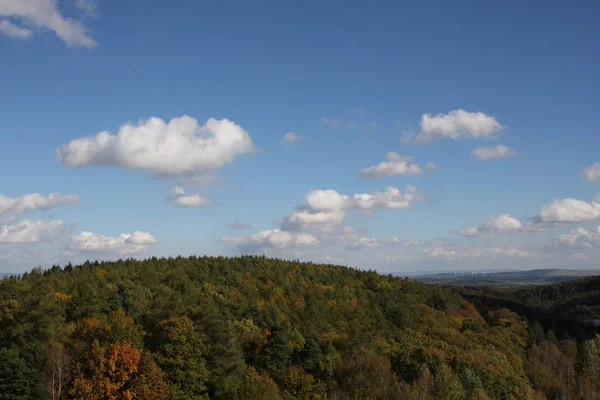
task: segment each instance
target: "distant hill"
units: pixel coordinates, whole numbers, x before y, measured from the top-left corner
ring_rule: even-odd
[[[534,285],[540,285],[563,282],[578,279],[584,277],[595,276],[600,275],[600,270],[582,269],[573,270],[565,269],[535,269],[533,270],[523,270],[487,271],[461,271],[445,272],[415,276],[413,278],[427,283],[457,286],[482,286],[505,287],[518,287]]]

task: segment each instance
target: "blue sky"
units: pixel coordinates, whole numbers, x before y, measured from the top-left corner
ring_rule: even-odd
[[[598,122],[600,7],[596,2],[475,2],[302,2],[174,1],[0,0],[0,169],[0,272],[22,272],[32,267],[94,259],[200,254],[264,253],[271,256],[340,263],[387,272],[495,268],[594,268],[600,259],[600,199],[595,201],[600,179]],[[111,145],[100,145],[96,135],[106,130]],[[160,125],[185,116],[187,126]]]

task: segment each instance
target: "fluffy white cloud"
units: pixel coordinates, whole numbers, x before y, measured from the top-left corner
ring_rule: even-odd
[[[367,250],[376,249],[385,246],[393,245],[398,246],[416,246],[424,244],[423,242],[414,240],[403,240],[395,236],[391,236],[393,237],[383,239],[379,239],[364,237],[359,237],[353,240],[349,243],[348,248],[356,250]]]
[[[266,249],[272,249],[281,250],[300,247],[312,247],[319,244],[319,240],[309,233],[297,233],[275,229],[262,231],[256,234],[244,236],[226,236],[221,238],[222,241],[234,244],[241,252],[246,252],[253,253],[262,251]]]
[[[236,221],[231,225],[230,224],[230,229],[236,230],[240,230],[251,229],[251,228],[250,224],[244,222]]]
[[[407,186],[407,190],[404,194],[398,189],[394,187],[386,187],[384,192],[374,192],[370,194],[355,194],[349,203],[348,208],[353,209],[405,209],[411,207],[411,203],[418,199],[419,197],[413,190],[413,186]]]
[[[488,247],[486,248],[482,248],[466,250],[457,250],[438,248],[427,249],[424,251],[426,258],[433,259],[444,259],[448,261],[466,260],[470,259],[496,257],[514,257],[521,258],[534,257],[535,254],[513,247],[504,248],[500,247]]]
[[[87,28],[80,22],[63,16],[58,9],[56,0],[2,0],[0,3],[0,16],[7,17],[19,22],[23,26],[18,26],[7,20],[1,20],[6,21],[0,31],[13,37],[28,37],[32,35],[34,31],[39,31],[47,29],[52,31],[69,46],[76,46],[93,47],[97,44],[95,40],[90,37],[87,32]],[[88,0],[87,3],[92,3]]]
[[[0,195],[0,215],[7,213],[12,213],[19,214],[39,210],[47,210],[56,206],[66,204],[73,204],[81,202],[77,195],[65,195],[58,193],[53,193],[47,196],[44,196],[38,193],[33,194],[26,194],[16,198],[12,198]]]
[[[567,234],[560,235],[553,239],[553,246],[560,248],[574,248],[587,249],[600,246],[600,227],[598,227],[593,230],[589,231],[583,228],[578,228]]]
[[[416,143],[423,144],[431,141],[449,138],[455,140],[466,138],[479,139],[492,139],[497,137],[503,126],[493,117],[481,112],[469,112],[462,109],[453,110],[446,114],[424,114],[421,119],[420,123],[421,131],[417,134],[409,132],[404,132],[403,140],[407,143]]]
[[[30,29],[20,27],[14,24],[7,20],[0,20],[0,33],[10,37],[21,39],[27,39],[31,37],[33,33]]]
[[[315,210],[332,211],[345,209],[350,196],[343,195],[332,189],[328,189],[326,190],[314,190],[309,192],[305,197],[308,205],[311,209]]]
[[[343,195],[334,190],[314,190],[306,194],[307,204],[297,207],[287,216],[282,220],[280,229],[263,231],[253,235],[221,237],[222,241],[232,243],[240,250],[250,252],[256,252],[266,248],[271,248],[279,250],[290,247],[325,244],[342,244],[355,249],[374,247],[384,244],[396,244],[409,245],[409,241],[402,241],[395,237],[381,240],[365,238],[358,229],[342,224],[348,210],[371,211],[377,209],[402,208],[409,208],[411,202],[420,199],[414,186],[408,185],[404,194],[397,188],[387,187],[385,191],[368,194]]]
[[[144,251],[156,243],[156,239],[150,234],[146,232],[137,231],[131,234],[122,234],[117,237],[109,237],[102,235],[98,235],[91,232],[84,231],[79,234],[72,237],[68,245],[68,250],[76,252],[82,252],[125,255],[139,253]]]
[[[383,209],[410,208],[412,202],[420,198],[415,192],[414,186],[408,185],[404,194],[400,189],[393,187],[386,187],[384,192],[362,193],[354,194],[353,196],[343,195],[334,190],[313,190],[306,195],[306,199],[309,206],[312,210],[329,211],[336,211],[355,209],[365,210],[374,209]]]
[[[199,127],[197,119],[187,116],[171,119],[168,123],[159,118],[153,117],[136,125],[124,124],[115,135],[105,130],[94,136],[75,139],[57,149],[56,158],[63,164],[69,167],[80,167],[92,165],[105,166],[119,166],[131,169],[141,169],[165,176],[172,176],[202,174],[232,162],[236,156],[254,151],[254,146],[250,136],[242,127],[227,119],[219,120],[211,118],[203,125]]]
[[[177,186],[174,189],[174,195],[173,200],[178,206],[183,207],[205,207],[212,206],[214,203],[209,199],[199,194],[190,194],[186,193],[183,187]]]
[[[412,202],[421,199],[413,185],[407,185],[405,193],[396,188],[389,187],[383,192],[361,193],[350,196],[342,194],[334,190],[313,190],[306,194],[306,205],[299,206],[283,219],[281,226],[281,230],[290,232],[306,231],[318,235],[323,242],[336,242],[347,243],[361,236],[351,227],[342,225],[347,211],[356,210],[371,213],[378,209],[410,208]]]
[[[385,161],[380,162],[379,164],[368,167],[361,170],[360,176],[368,178],[374,178],[386,176],[420,175],[424,173],[424,169],[414,163],[410,163],[414,158],[410,156],[402,156],[394,152],[388,152],[385,156]]]
[[[333,225],[341,223],[345,216],[344,212],[340,210],[330,211],[316,211],[304,208],[298,208],[285,218],[282,227],[286,230],[312,229],[308,226],[323,225]]]
[[[45,221],[41,220],[35,221],[24,220],[12,225],[6,225],[0,226],[0,243],[11,244],[21,243],[25,244],[30,243],[35,243],[49,241],[53,240],[66,233],[68,229],[62,220],[57,220]]]
[[[582,171],[582,178],[589,182],[597,182],[600,178],[600,163],[595,163],[587,167]]]
[[[469,237],[486,236],[490,236],[508,233],[539,231],[545,228],[539,224],[534,224],[524,223],[508,214],[502,214],[495,216],[490,216],[484,224],[480,226],[471,226],[460,230],[457,232],[461,235]]]
[[[487,160],[493,158],[505,158],[517,155],[516,151],[504,145],[500,145],[493,147],[479,147],[473,150],[472,154],[477,158],[482,161]]]
[[[567,223],[590,222],[600,220],[600,203],[597,198],[590,202],[571,198],[554,200],[550,203],[543,206],[540,212],[539,219],[541,222],[548,223]]]
[[[303,135],[298,134],[291,132],[287,132],[284,136],[282,140],[283,143],[286,144],[290,145],[294,144],[303,139]]]

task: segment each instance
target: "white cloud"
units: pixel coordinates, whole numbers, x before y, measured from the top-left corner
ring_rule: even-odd
[[[349,243],[348,248],[356,250],[370,250],[380,248],[380,247],[393,245],[398,246],[417,246],[425,244],[421,241],[411,240],[403,240],[393,235],[392,237],[384,239],[379,239],[364,237],[359,237],[355,239]]]
[[[10,268],[19,264],[24,265],[28,268],[31,268],[32,265],[39,265],[45,262],[41,249],[37,248],[33,245],[27,247],[13,248],[8,252],[0,253],[0,261],[3,261],[3,266]]]
[[[142,169],[164,176],[176,176],[202,174],[233,162],[236,156],[253,152],[254,146],[250,136],[242,127],[227,119],[219,120],[211,118],[203,126],[199,126],[197,120],[188,116],[171,119],[168,123],[159,118],[153,117],[136,125],[124,124],[115,135],[105,130],[94,136],[75,139],[57,149],[56,158],[63,164],[69,167],[82,167],[91,165],[104,166],[119,166],[131,169]]]
[[[332,211],[316,211],[308,209],[298,208],[285,218],[282,227],[286,230],[299,230],[304,229],[311,230],[310,226],[321,225],[335,225],[341,223],[345,216],[344,212],[340,210]]]
[[[590,222],[600,220],[600,204],[599,199],[595,199],[591,202],[570,198],[564,199],[554,200],[549,204],[543,206],[540,212],[539,219],[541,222],[548,223],[567,223]]]
[[[353,130],[358,129],[362,131],[370,131],[378,128],[378,122],[374,120],[368,121],[366,118],[367,114],[364,108],[353,109],[342,112],[342,117],[325,117],[321,118],[321,124],[329,127],[333,129],[337,129],[343,127],[347,127]]]
[[[303,245],[315,246],[321,244],[344,244],[353,248],[376,246],[380,244],[394,244],[409,245],[409,241],[403,241],[394,237],[379,241],[375,239],[363,238],[359,230],[351,226],[346,226],[342,224],[347,212],[351,210],[372,211],[377,209],[406,208],[410,207],[411,202],[420,199],[414,186],[408,185],[404,194],[397,188],[389,187],[383,192],[357,194],[350,196],[341,194],[334,190],[314,190],[306,194],[307,204],[296,207],[291,213],[282,220],[280,229],[263,231],[257,234],[241,236],[228,236],[220,238],[225,242],[232,243],[241,251],[256,252],[266,248],[281,249]],[[303,244],[298,241],[305,238]]]
[[[24,220],[12,225],[6,225],[0,226],[0,243],[11,244],[21,243],[25,244],[32,243],[44,242],[53,240],[65,234],[68,230],[63,221],[61,220],[55,220],[45,221],[41,220],[35,221]]]
[[[51,30],[69,46],[95,47],[97,42],[89,36],[87,32],[87,28],[79,21],[64,17],[58,9],[56,0],[2,0],[0,3],[0,16],[9,17],[23,25],[19,27],[12,22],[6,20],[10,25],[4,24],[5,26],[1,31],[15,37],[31,36],[34,31]]]
[[[174,195],[173,200],[178,206],[183,207],[205,207],[212,206],[214,203],[209,199],[199,194],[190,194],[186,193],[183,187],[177,186],[174,189]]]
[[[98,7],[95,1],[93,0],[74,0],[74,3],[76,7],[83,11],[86,15],[91,16],[96,16],[98,12]]]
[[[436,164],[432,161],[427,161],[426,166],[427,169],[432,169],[432,170],[437,168]]]
[[[339,118],[333,119],[323,117],[321,120],[321,122],[322,124],[330,127],[331,128],[336,129],[340,127],[341,125],[341,121]]]
[[[244,222],[236,221],[234,223],[230,225],[230,229],[235,230],[242,230],[251,229],[251,228],[250,224]]]
[[[117,237],[109,237],[102,235],[98,235],[91,232],[84,231],[79,234],[72,237],[68,245],[69,251],[80,252],[112,254],[123,255],[139,253],[147,250],[156,243],[156,239],[150,234],[146,232],[137,231],[131,234],[122,234]]]
[[[329,256],[325,256],[320,259],[327,264],[335,264],[339,265],[343,263],[345,259],[334,257]]]
[[[414,191],[414,186],[408,185],[404,194],[400,189],[393,187],[386,187],[384,192],[362,193],[355,194],[351,197],[347,195],[343,195],[334,190],[313,190],[306,195],[308,206],[314,210],[323,210],[327,211],[356,209],[360,210],[377,209],[398,209],[410,208],[412,202],[420,198]]]
[[[399,189],[392,187],[386,187],[384,192],[361,193],[350,196],[342,194],[332,189],[311,191],[306,194],[306,205],[299,206],[283,219],[281,229],[285,231],[307,231],[317,234],[324,240],[345,241],[349,240],[347,227],[341,225],[346,216],[346,212],[352,210],[358,210],[368,213],[373,213],[378,209],[402,209],[409,208],[412,202],[420,200],[421,196],[416,193],[416,187],[407,184],[406,190],[403,194]],[[352,240],[361,235],[352,235]]]
[[[39,210],[47,210],[56,206],[66,204],[73,204],[81,202],[77,195],[65,195],[58,193],[52,193],[46,197],[38,193],[33,194],[26,194],[16,198],[12,198],[0,195],[0,215],[7,213],[12,213],[19,214]]]
[[[588,249],[600,246],[600,227],[598,227],[593,230],[589,231],[583,228],[578,228],[567,234],[560,235],[553,239],[553,246],[560,248],[571,248]]]
[[[288,145],[292,145],[303,139],[303,135],[297,134],[293,132],[287,132],[284,136],[282,140],[283,143]]]
[[[10,37],[21,39],[27,39],[31,37],[33,33],[33,31],[29,29],[20,27],[14,24],[7,20],[0,20],[0,33]]]
[[[497,257],[510,257],[525,258],[534,257],[535,254],[513,247],[501,248],[503,247],[489,247],[485,248],[482,248],[466,250],[456,250],[440,248],[435,248],[427,249],[424,251],[426,258],[433,259],[444,259],[448,261],[467,260],[471,259]]]
[[[600,180],[600,163],[595,163],[585,168],[582,172],[582,177],[587,181],[592,183],[597,181]]]
[[[0,213],[0,225],[7,225],[12,224],[18,220],[18,217],[14,215],[10,215],[2,216]]]
[[[484,224],[480,226],[471,226],[460,230],[457,232],[461,235],[469,237],[490,236],[509,233],[538,231],[543,230],[544,227],[539,224],[533,224],[523,223],[517,219],[508,214],[502,214],[495,216],[490,216]]]
[[[363,237],[359,237],[353,241],[348,245],[348,248],[356,250],[370,250],[379,248],[383,245],[382,241],[374,238]]]
[[[388,152],[385,156],[385,161],[380,162],[379,164],[368,167],[361,170],[360,176],[367,178],[374,178],[386,176],[420,175],[424,173],[424,169],[414,163],[410,163],[413,159],[413,157],[407,156],[402,156],[394,152]]]
[[[516,151],[504,145],[500,145],[493,147],[479,147],[473,150],[472,154],[477,158],[482,161],[487,160],[493,158],[505,158],[517,155]]]
[[[364,121],[366,117],[366,112],[364,108],[362,107],[359,108],[354,110],[352,110],[352,113],[356,114],[358,118],[360,121]]]
[[[296,233],[275,229],[262,231],[256,234],[244,236],[226,236],[221,238],[222,241],[234,244],[239,251],[253,253],[262,251],[266,249],[272,249],[281,250],[300,247],[311,247],[319,245],[319,240],[309,233]]]
[[[343,195],[332,189],[328,189],[326,190],[314,190],[307,193],[305,197],[309,207],[315,210],[321,210],[332,211],[345,209],[350,196]]]
[[[418,195],[412,191],[413,186],[407,186],[407,190],[404,194],[398,189],[394,187],[386,187],[384,192],[374,192],[370,194],[355,194],[349,203],[348,208],[353,209],[403,209],[410,208],[412,202],[419,199]]]
[[[404,132],[403,140],[407,143],[416,143],[423,144],[432,141],[446,138],[456,140],[465,138],[478,139],[492,139],[496,138],[504,127],[493,117],[481,112],[469,112],[462,109],[453,110],[446,114],[424,114],[421,119],[420,123],[421,131],[417,134],[409,132]]]
[[[386,261],[391,262],[404,262],[410,260],[410,259],[411,258],[406,255],[386,255],[385,258]]]

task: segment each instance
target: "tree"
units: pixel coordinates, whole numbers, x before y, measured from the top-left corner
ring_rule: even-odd
[[[340,388],[352,398],[357,399],[387,399],[393,392],[395,380],[390,365],[390,361],[388,357],[382,355],[378,355],[368,351],[364,351],[359,354],[350,356],[345,359],[339,370],[339,376]]]
[[[28,400],[36,397],[36,393],[35,386],[37,382],[35,371],[28,366],[26,362],[19,354],[17,349],[0,348],[0,400]]]
[[[446,364],[442,364],[436,372],[434,379],[434,390],[435,398],[450,400],[459,400],[467,397],[464,389],[459,378],[452,371]]]
[[[305,342],[304,346],[299,354],[301,360],[306,370],[312,373],[320,372],[320,365],[322,360],[324,356],[321,347],[320,341],[318,337],[310,336]]]
[[[279,378],[283,376],[284,372],[291,363],[292,350],[288,344],[288,337],[285,330],[282,326],[276,325],[270,329],[270,334],[266,343],[262,351],[263,360],[265,368],[276,378]]]
[[[281,398],[279,387],[277,385],[266,373],[260,374],[255,367],[249,367],[245,374],[245,378],[240,391],[240,400],[253,400],[257,399],[266,400],[280,400]]]
[[[166,397],[167,393],[164,375],[155,364],[150,353],[143,353],[141,335],[132,319],[124,314],[123,310],[118,310],[103,318],[86,318],[78,323],[69,340],[69,352],[72,359],[72,372],[73,380],[69,393],[75,399],[87,400],[98,399],[114,400],[145,399],[161,399]]]
[[[177,316],[160,322],[157,328],[157,362],[166,374],[171,399],[184,400],[200,399],[207,398],[207,390],[206,383],[210,375],[205,357],[207,352],[204,335],[196,329],[192,321],[186,316]]]
[[[49,398],[53,400],[59,400],[68,390],[68,385],[71,379],[70,370],[70,358],[67,352],[62,345],[58,343],[54,343],[50,347],[47,352],[42,386],[44,391]]]
[[[89,400],[99,399],[106,400],[155,399],[165,399],[167,395],[166,385],[163,380],[164,374],[158,371],[148,353],[142,355],[141,351],[132,347],[130,342],[116,343],[106,347],[101,346],[96,339],[92,345],[87,367],[80,364],[76,365],[76,370],[70,394],[74,399]]]
[[[210,373],[210,378],[207,384],[209,396],[213,398],[236,398],[242,384],[246,366],[243,357],[243,350],[231,326],[212,298],[206,298],[196,310],[193,319],[197,326],[201,327],[206,337],[208,350],[206,359]]]

